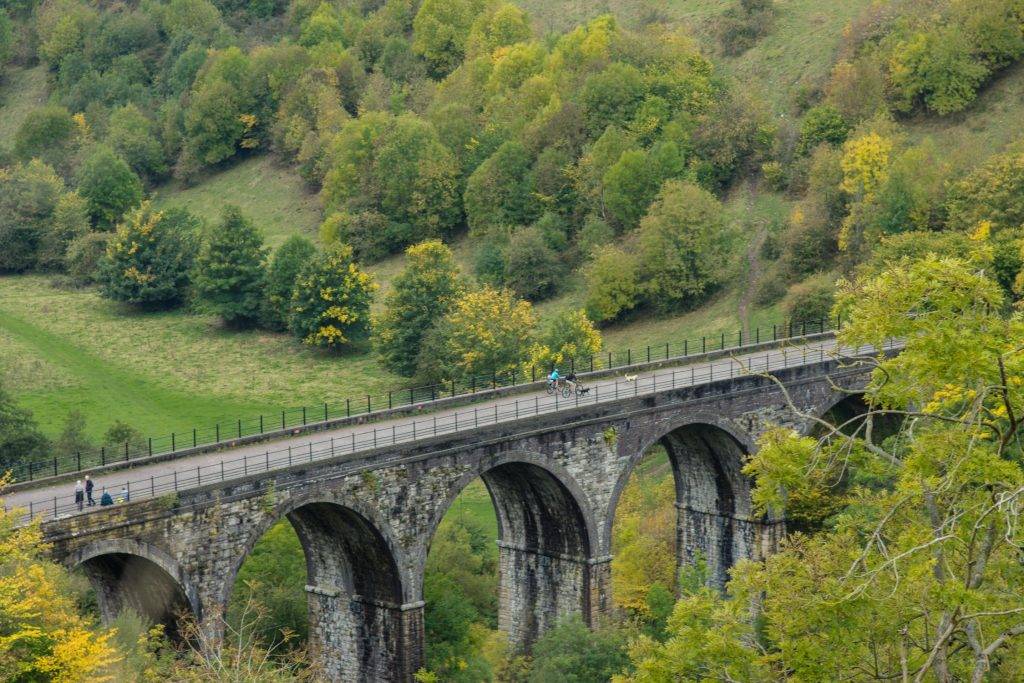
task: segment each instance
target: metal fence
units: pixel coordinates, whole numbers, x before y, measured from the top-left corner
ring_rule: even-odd
[[[122,485],[132,501],[149,498],[305,463],[309,463],[438,436],[448,435],[497,424],[569,409],[759,373],[764,373],[829,361],[840,356],[839,348],[776,348],[741,360],[731,358],[713,362],[707,366],[669,369],[632,380],[620,378],[606,383],[593,385],[587,393],[563,398],[559,394],[524,397],[485,407],[475,407],[380,426],[308,443],[300,447],[292,446],[211,464],[183,467],[170,473],[144,478],[112,482],[114,487]],[[25,521],[38,517],[54,519],[80,513],[71,496],[55,496],[32,501],[27,504]],[[861,355],[877,351],[871,347],[841,350],[842,357]],[[896,342],[888,342],[883,349],[897,348]],[[86,508],[86,512],[103,508]]]
[[[363,415],[372,416],[397,408],[420,405],[427,406],[439,400],[471,395],[488,390],[520,385],[542,379],[545,372],[532,368],[529,372],[521,371],[474,377],[464,382],[453,382],[395,390],[376,395],[367,394],[315,405],[289,408],[275,413],[223,421],[207,427],[195,427],[139,441],[101,447],[97,452],[57,454],[53,457],[13,466],[10,470],[13,481],[28,481],[148,457],[231,443],[236,440]],[[620,368],[645,363],[685,358],[706,353],[761,344],[765,342],[823,333],[835,329],[831,320],[824,319],[786,323],[756,328],[744,335],[743,330],[614,352],[610,351],[580,359],[571,359],[561,368],[570,372],[590,372]]]

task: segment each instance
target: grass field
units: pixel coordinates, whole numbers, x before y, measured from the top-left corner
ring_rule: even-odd
[[[29,68],[10,67],[5,71],[0,67],[0,148],[9,148],[13,145],[14,135],[29,111],[46,103],[48,93],[45,66],[38,66]]]
[[[244,160],[226,169],[211,175],[192,187],[181,187],[175,182],[156,188],[153,193],[155,205],[160,208],[179,207],[186,208],[209,223],[216,223],[225,204],[237,204],[263,233],[268,246],[275,247],[284,241],[289,235],[298,233],[314,237],[321,220],[320,202],[315,193],[311,192],[294,169],[279,165],[271,155],[262,155]]]

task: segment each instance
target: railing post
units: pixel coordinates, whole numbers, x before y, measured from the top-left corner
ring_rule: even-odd
[[[647,348],[647,363],[650,363],[650,345],[648,345]]]
[[[57,458],[58,457],[54,456],[53,461],[53,468],[54,476],[57,476],[58,470]]]
[[[219,421],[215,426],[215,443],[220,443],[221,439],[220,438]]]
[[[307,415],[306,408],[303,404],[302,409],[302,423],[304,427],[307,423]]]
[[[148,456],[152,456],[153,453],[152,448],[152,437],[149,437],[148,442]],[[79,458],[79,463],[80,461],[80,456]],[[79,465],[79,469],[81,469],[80,467]]]
[[[702,336],[702,353],[706,353],[706,336]]]
[[[627,349],[627,365],[631,365],[631,349]]]
[[[263,414],[260,414],[259,419],[259,424],[260,434],[263,434],[264,430]]]
[[[388,390],[388,410],[392,409],[393,405],[392,400],[392,391]]]
[[[101,466],[105,466],[106,462],[105,461],[105,446],[101,446]],[[172,452],[173,450],[173,432],[172,434]]]
[[[197,447],[197,429],[193,427],[193,448]],[[174,435],[172,432],[172,452],[174,449]]]
[[[326,401],[324,404],[324,421],[327,422],[329,418],[328,415],[328,405]]]
[[[80,451],[76,451],[77,465],[77,470],[79,471],[82,469],[81,464],[81,456]],[[31,476],[31,466],[29,466],[29,471]],[[151,440],[150,438],[150,442],[151,444]]]
[[[286,429],[286,423],[285,412],[286,411],[282,410],[281,415],[281,428],[282,430]]]
[[[351,415],[351,410],[350,399],[346,398],[346,417],[350,417]]]
[[[242,438],[242,433],[241,420],[239,419],[238,418],[237,425],[238,438]]]
[[[684,357],[688,356],[688,340],[684,338]]]
[[[368,393],[366,397],[367,399],[367,411],[368,415],[372,410],[372,406],[371,397]]]
[[[125,456],[126,463],[129,459],[129,445],[127,440],[126,439],[124,452]]]

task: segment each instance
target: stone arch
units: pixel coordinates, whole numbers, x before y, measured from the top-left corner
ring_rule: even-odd
[[[102,619],[109,624],[123,609],[130,609],[156,624],[162,624],[173,639],[179,636],[177,624],[180,618],[187,615],[202,619],[201,603],[196,590],[173,557],[155,546],[132,539],[116,539],[106,541],[97,541],[74,552],[67,558],[66,563],[73,568],[81,568],[95,590]]]
[[[741,471],[745,459],[755,446],[752,438],[717,415],[691,413],[665,423],[634,442],[619,443],[620,453],[628,462],[614,485],[606,518],[605,536],[610,546],[611,530],[618,502],[632,472],[651,446],[660,443],[666,450],[673,474],[677,513],[676,536],[677,567],[690,564],[700,555],[706,559],[709,584],[724,588],[729,568],[740,559],[759,556],[766,520],[754,515],[751,499],[751,482]]]
[[[223,590],[225,606],[241,565],[261,537],[282,518],[287,518],[295,530],[302,546],[307,568],[307,592],[309,611],[310,650],[318,659],[328,680],[364,681],[407,680],[422,663],[422,603],[407,603],[400,567],[403,563],[400,551],[377,514],[367,507],[344,496],[321,493],[287,499],[255,529],[245,543],[245,552],[237,560]]]
[[[522,451],[515,451],[479,461],[451,487],[451,493],[435,511],[429,527],[429,539],[433,539],[441,520],[458,495],[469,483],[479,477],[487,488],[498,519],[499,539],[499,628],[507,633],[513,648],[519,651],[528,650],[537,637],[555,624],[559,618],[569,614],[580,614],[589,623],[594,615],[593,541],[595,529],[587,498],[573,478],[563,467],[540,455]],[[429,546],[425,544],[422,566]]]
[[[857,434],[864,437],[863,419],[858,419],[869,410],[865,400],[865,391],[843,391],[833,390],[826,401],[814,413],[815,417],[822,419],[829,419],[833,424],[842,427],[842,432],[848,435]],[[872,442],[878,443],[899,430],[902,420],[894,416],[875,416],[872,427]],[[822,426],[810,420],[806,427],[801,431],[807,435],[817,437],[824,435]]]

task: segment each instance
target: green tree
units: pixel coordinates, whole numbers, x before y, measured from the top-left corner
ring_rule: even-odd
[[[5,64],[12,54],[14,44],[12,24],[8,16],[7,9],[0,10],[0,64]]]
[[[96,225],[102,229],[109,229],[117,223],[126,212],[135,207],[142,201],[143,191],[141,182],[129,165],[107,146],[98,146],[87,157],[77,175],[78,192],[87,201],[90,214]]]
[[[62,430],[53,444],[54,453],[63,456],[69,456],[79,453],[92,453],[98,449],[87,434],[85,417],[79,410],[73,410],[66,415]]]
[[[833,145],[841,145],[846,139],[850,132],[850,126],[837,109],[829,105],[819,105],[809,110],[805,115],[801,123],[799,146],[799,153],[807,154],[820,144],[825,143]]]
[[[434,74],[442,77],[455,69],[462,60],[471,28],[475,19],[481,12],[486,4],[483,0],[424,0],[416,14],[413,23],[413,49],[426,60]]]
[[[678,181],[668,181],[662,188],[657,199],[641,223],[638,234],[640,268],[645,296],[656,308],[663,310],[677,310],[696,304],[722,280],[725,263],[725,225],[721,204],[711,194],[695,185]]]
[[[31,412],[18,406],[11,395],[0,385],[0,472],[18,464],[41,459],[47,454],[49,442],[39,430]]]
[[[66,264],[66,258],[69,246],[74,241],[89,233],[90,225],[87,202],[76,192],[68,192],[61,195],[54,206],[53,213],[39,242],[38,267],[53,270],[63,270]]]
[[[552,294],[560,281],[564,272],[564,266],[561,258],[546,242],[542,233],[537,227],[531,226],[516,230],[512,235],[505,253],[506,262],[503,283],[518,295],[532,301],[540,300]]]
[[[608,212],[622,229],[631,229],[635,227],[646,212],[649,205],[657,194],[663,180],[647,152],[643,150],[628,150],[623,152],[619,160],[608,169],[603,178],[604,193],[603,198]]]
[[[65,266],[67,274],[73,284],[81,286],[97,283],[101,264],[106,254],[111,234],[105,233],[89,232],[73,240],[67,247],[65,258]]]
[[[69,156],[77,136],[78,129],[72,116],[66,108],[58,106],[47,106],[32,110],[27,114],[15,133],[13,151],[16,158],[26,162],[35,158],[40,159],[51,166],[66,171],[69,167]]]
[[[510,141],[503,144],[469,176],[464,196],[465,209],[471,232],[482,235],[501,227],[512,227],[528,225],[540,214],[533,192],[533,181],[530,155],[520,142]]]
[[[183,300],[190,281],[190,275],[195,255],[199,221],[184,209],[171,209],[164,212],[155,211],[147,201],[128,214],[108,244],[107,254],[100,267],[99,279],[104,297],[144,309],[156,309],[172,307]]]
[[[906,258],[888,264],[881,273],[843,286],[836,300],[846,324],[839,336],[842,344],[879,347],[887,339],[905,340],[899,355],[876,354],[864,364],[873,370],[866,391],[867,412],[845,426],[810,416],[822,437],[812,438],[781,429],[768,432],[744,472],[756,482],[753,497],[758,512],[788,513],[789,501],[820,491],[840,511],[822,531],[811,536],[797,535],[763,563],[744,562],[733,570],[729,600],[708,591],[677,603],[665,645],[642,641],[632,652],[639,681],[687,678],[687,671],[737,680],[831,679],[848,675],[876,679],[914,675],[919,680],[1011,680],[1019,676],[1023,662],[1021,614],[1024,599],[1017,588],[1024,575],[1018,556],[1022,535],[1015,503],[1024,493],[1024,469],[1021,464],[1018,415],[1024,407],[1024,360],[1018,350],[1024,324],[1018,315],[1004,317],[1001,287],[967,260],[931,254],[917,260]],[[756,633],[748,609],[755,595],[760,609]],[[888,420],[891,436],[879,432]]]
[[[989,221],[993,230],[1024,226],[1024,148],[1018,145],[1003,153],[994,156],[951,187],[946,205],[950,227],[964,231],[973,231],[983,221]]]
[[[278,331],[287,330],[288,312],[296,279],[303,266],[316,256],[316,246],[307,238],[300,235],[292,235],[276,249],[267,274],[265,305],[262,316],[262,323],[271,329]]]
[[[599,323],[612,321],[636,307],[642,296],[639,259],[632,252],[627,252],[614,245],[608,245],[595,250],[593,259],[584,269],[586,288],[585,310],[589,318]]]
[[[593,135],[597,135],[611,125],[624,127],[626,123],[633,119],[645,96],[645,87],[642,73],[633,65],[614,61],[603,70],[588,77],[581,90],[580,95],[583,104],[587,130]]]
[[[591,629],[577,616],[567,618],[539,638],[533,649],[533,665],[527,680],[531,683],[588,683],[594,681],[607,681],[614,675],[623,671],[630,664],[626,648],[628,632],[614,627]]]
[[[106,142],[130,165],[134,172],[153,181],[164,176],[168,169],[161,143],[156,133],[155,125],[133,104],[128,104],[113,111],[108,122]]]
[[[197,293],[226,324],[233,327],[245,327],[253,324],[258,320],[263,304],[266,291],[266,253],[261,232],[243,215],[240,207],[229,205],[223,209],[220,224],[209,232],[196,262],[195,288]]]
[[[402,272],[395,278],[393,285],[384,302],[384,310],[374,325],[376,346],[385,368],[404,376],[411,376],[415,373],[424,336],[434,323],[449,313],[456,300],[461,296],[463,289],[451,250],[441,242],[434,240],[415,245],[406,249],[406,263]]]
[[[830,319],[835,299],[835,276],[827,273],[822,273],[790,287],[782,302],[782,308],[787,320],[797,323]]]
[[[576,310],[563,313],[551,319],[538,336],[538,341],[530,348],[530,360],[524,371],[540,374],[548,374],[552,367],[559,367],[567,372],[586,368],[588,363],[600,352],[603,345],[602,337],[583,310]]]
[[[353,259],[352,249],[348,244],[327,245],[324,251],[305,264],[296,278],[290,306],[289,328],[303,343],[331,350],[338,350],[370,337],[370,306],[376,286],[371,276],[360,269]]]
[[[54,213],[64,189],[64,183],[51,167],[36,158],[26,164],[19,164],[10,169],[0,167],[0,271],[21,272],[34,268],[37,264],[39,247],[49,231]]]
[[[195,80],[184,119],[185,135],[185,153],[199,165],[211,165],[233,156],[239,148],[251,149],[259,146],[259,133],[261,106],[256,78],[249,57],[235,46],[224,50],[211,52]]]
[[[529,346],[536,322],[532,306],[527,302],[516,299],[512,292],[485,287],[462,296],[447,315],[436,323],[424,340],[418,364],[418,376],[427,381],[443,381],[458,380],[463,382],[516,372],[528,358]]]
[[[460,215],[456,190],[457,169],[452,155],[439,140],[436,131],[428,122],[408,113],[396,117],[380,112],[370,112],[345,124],[340,133],[332,140],[327,156],[327,172],[324,180],[323,195],[328,209],[356,214],[372,209],[388,219],[389,244],[399,248],[421,240],[449,235],[458,224]]]

